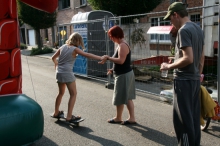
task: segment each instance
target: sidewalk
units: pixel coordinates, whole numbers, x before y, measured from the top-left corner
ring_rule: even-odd
[[[51,53],[38,55],[34,55],[34,56],[48,59],[51,59],[52,55],[58,50],[54,48],[52,49],[55,50]],[[28,46],[28,48],[26,49],[21,50],[21,54],[26,56],[30,56],[31,51],[32,47],[37,47],[35,46]]]

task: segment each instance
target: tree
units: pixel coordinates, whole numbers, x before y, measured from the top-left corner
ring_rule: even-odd
[[[40,33],[40,29],[46,29],[55,25],[56,21],[57,12],[51,13],[52,14],[42,11],[39,10],[29,6],[22,2],[19,1],[19,0],[17,1],[18,5],[18,16],[19,20],[20,20],[25,23],[31,26],[36,32],[37,39],[38,49],[42,49],[42,43]]]
[[[88,2],[92,5],[93,9],[98,10],[104,10],[109,11],[118,16],[122,16],[129,15],[137,14],[146,13],[153,10],[156,6],[160,4],[162,0],[88,0]]]

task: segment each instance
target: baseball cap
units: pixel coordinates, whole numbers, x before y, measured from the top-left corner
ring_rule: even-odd
[[[170,15],[175,12],[177,12],[181,10],[186,10],[186,7],[184,3],[180,2],[176,2],[172,3],[168,8],[168,11],[166,15],[163,19],[166,20],[168,20]]]

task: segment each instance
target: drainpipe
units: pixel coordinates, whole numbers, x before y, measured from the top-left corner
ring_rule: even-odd
[[[218,102],[220,102],[220,85],[219,87],[220,79],[220,66],[219,68],[220,62],[220,50],[219,52],[220,44],[220,36],[218,36],[218,55],[217,59],[218,57],[217,63],[218,67],[217,68],[217,85],[218,93],[217,91]],[[218,34],[220,34],[220,24],[218,21]],[[219,6],[219,15],[220,13],[220,4]],[[220,14],[219,16],[219,21],[220,19]],[[220,0],[219,0],[219,4],[220,2]]]
[[[25,43],[27,47],[29,43],[28,41],[27,32],[28,31],[26,27],[26,24],[24,24],[25,30]]]
[[[205,7],[204,9],[205,4],[205,0],[203,0],[203,4],[202,13],[202,29],[204,33],[204,19],[205,19],[204,17],[205,13],[204,15],[205,11]]]
[[[105,36],[106,50],[106,54],[110,56],[109,42],[109,38],[107,33],[109,29],[109,20],[108,16],[106,16],[104,17],[105,21],[104,19],[105,25],[104,27],[105,31]],[[105,84],[105,87],[109,89],[113,89],[113,86],[115,85],[111,84],[111,77],[110,73],[107,77],[108,82]],[[107,60],[107,69],[110,69],[110,62],[111,61]]]

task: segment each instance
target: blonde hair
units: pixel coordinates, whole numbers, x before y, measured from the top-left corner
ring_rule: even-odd
[[[81,46],[83,50],[84,49],[85,49],[82,37],[81,36],[78,32],[75,32],[71,34],[66,42],[66,44],[71,45],[78,47]]]

